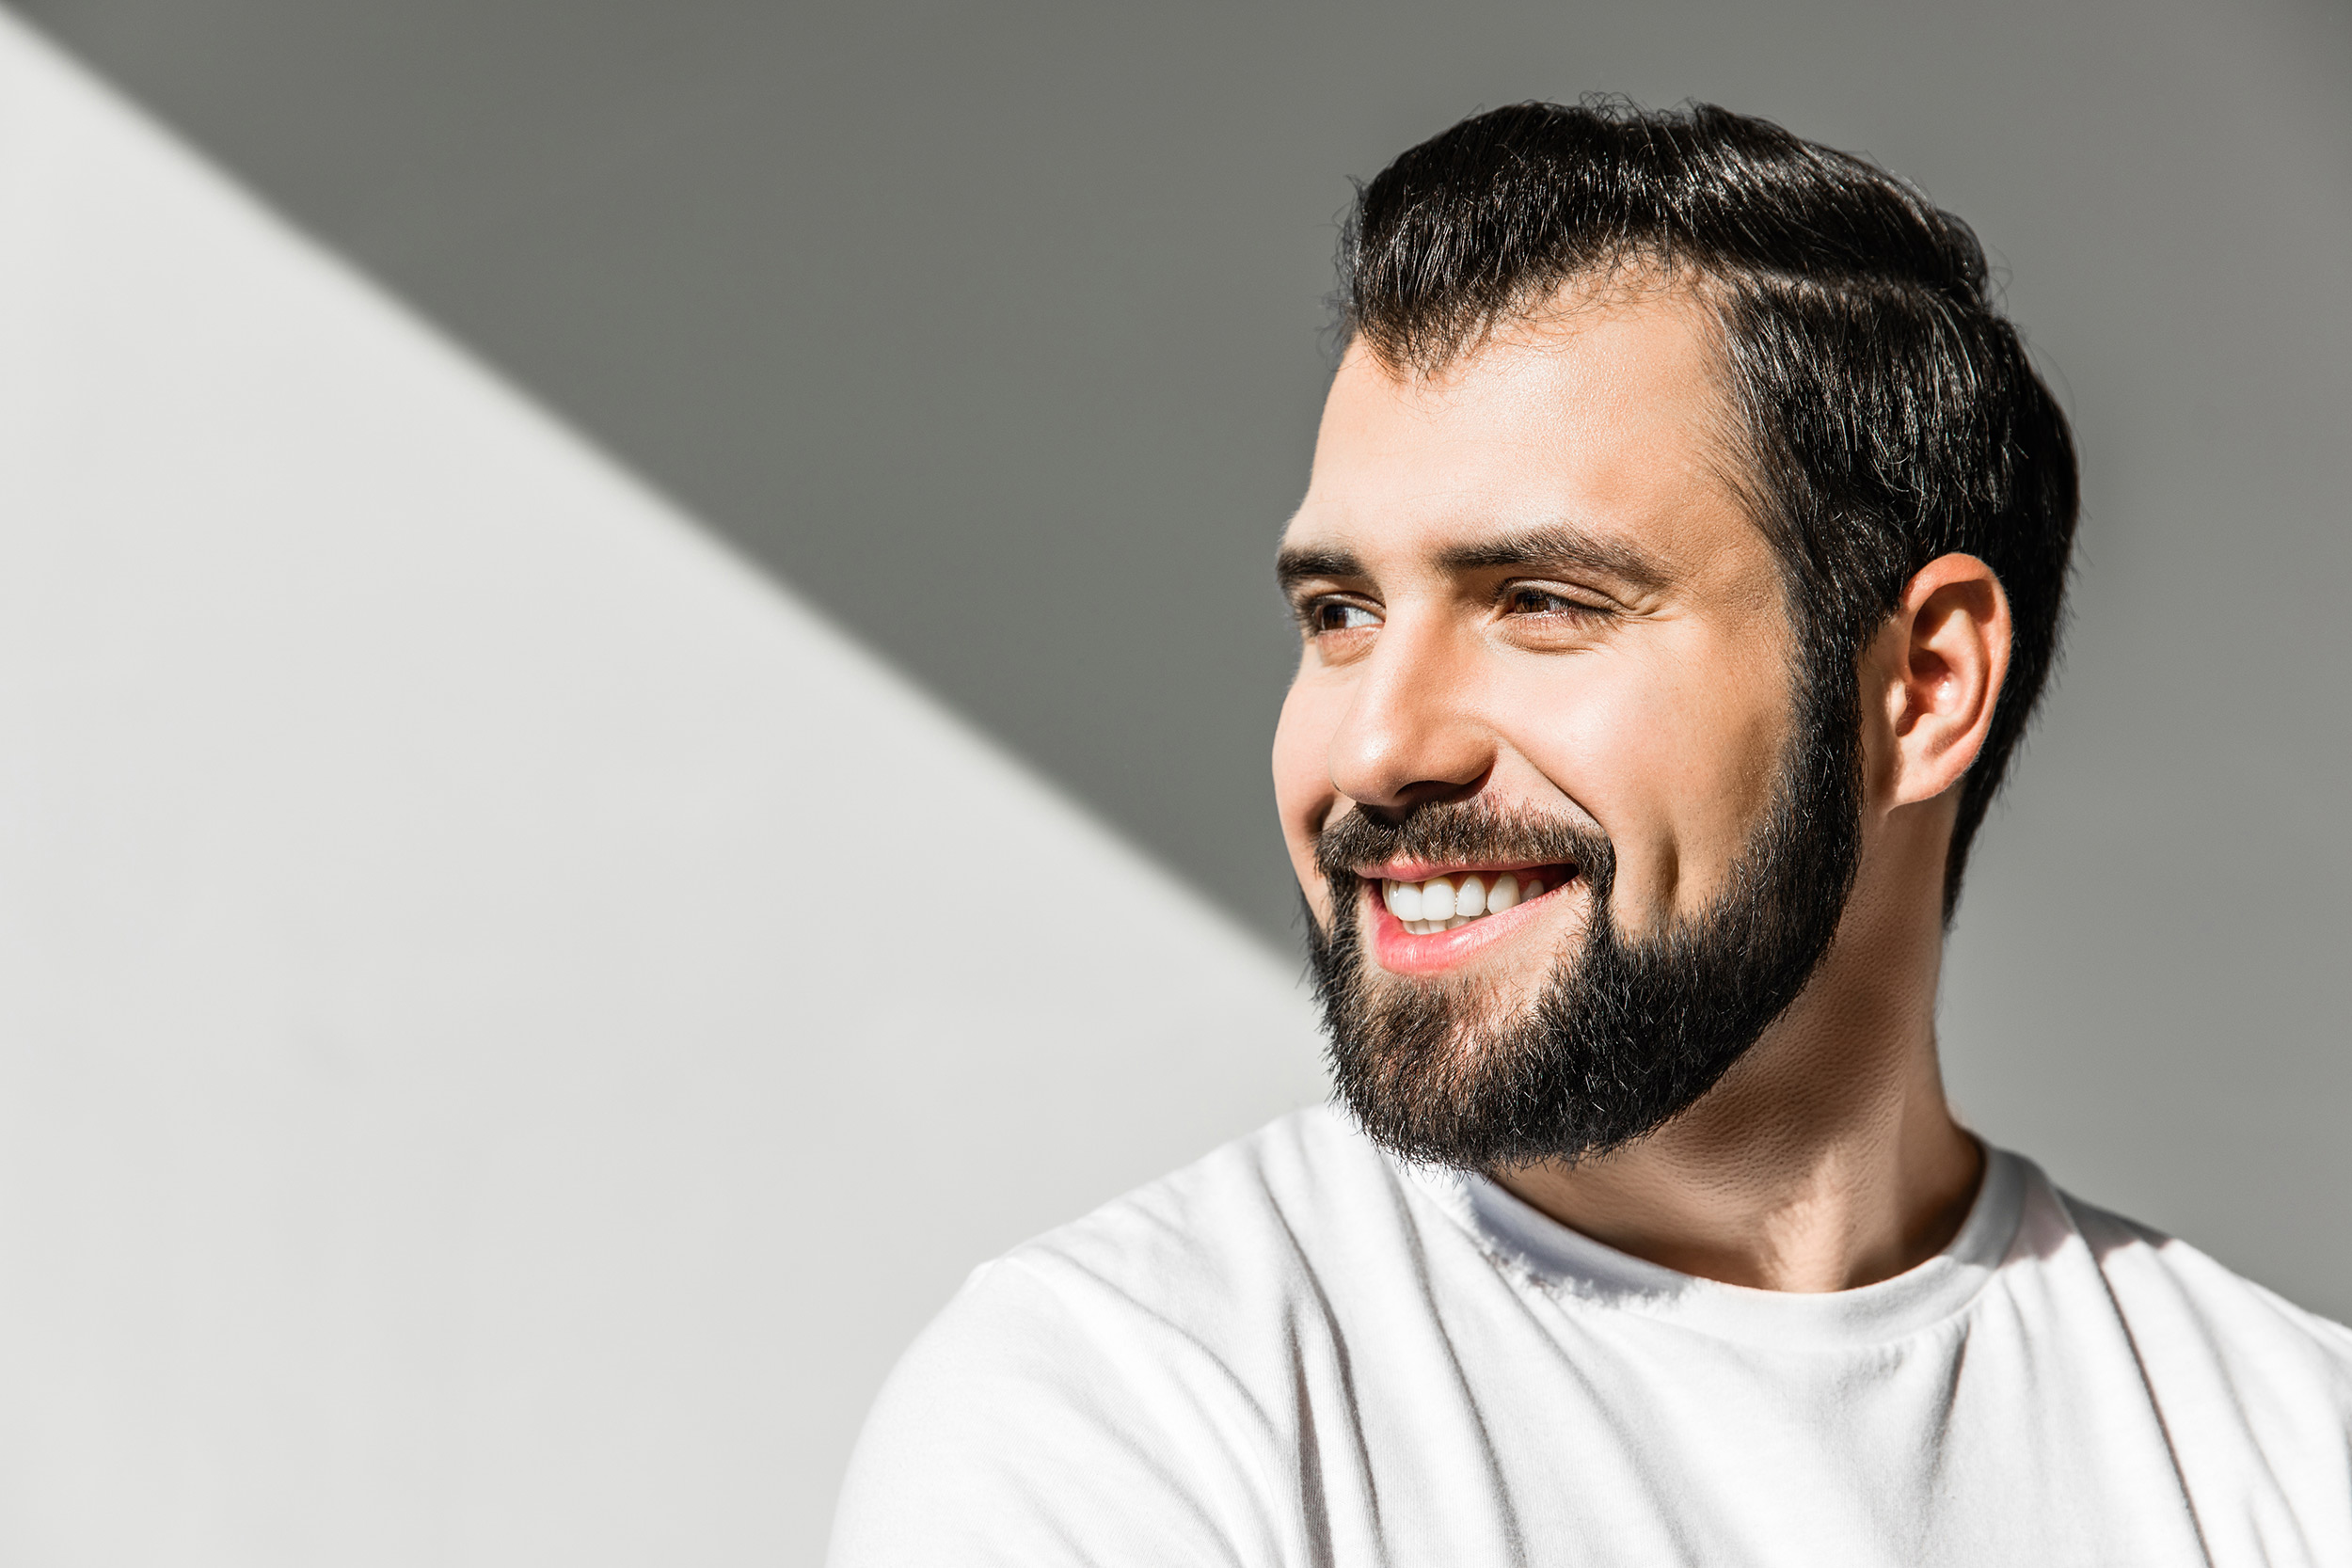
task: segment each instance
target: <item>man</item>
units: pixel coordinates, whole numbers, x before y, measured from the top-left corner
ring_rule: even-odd
[[[1303,645],[1274,765],[1343,1108],[1295,1116],[982,1269],[902,1363],[874,1412],[843,1497],[837,1563],[2352,1563],[2352,1338],[2174,1243],[2059,1195],[2032,1165],[1968,1135],[1943,1101],[1932,1029],[1940,957],[1969,849],[2053,660],[2076,501],[2065,420],[1987,295],[1983,255],[1966,228],[1878,169],[1733,114],[1529,105],[1480,115],[1406,154],[1362,191],[1342,254],[1345,349],[1279,569]]]

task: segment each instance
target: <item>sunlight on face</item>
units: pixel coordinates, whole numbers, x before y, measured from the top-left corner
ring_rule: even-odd
[[[1594,825],[1615,845],[1614,919],[1632,937],[1707,906],[1767,806],[1790,729],[1791,645],[1775,556],[1725,474],[1730,448],[1708,314],[1685,294],[1655,289],[1576,299],[1496,337],[1436,376],[1399,375],[1353,346],[1336,374],[1319,434],[1311,483],[1282,544],[1285,589],[1301,621],[1302,658],[1282,712],[1273,756],[1279,807],[1294,863],[1319,922],[1328,925],[1333,896],[1378,900],[1380,877],[1491,874],[1480,866],[1385,866],[1335,889],[1314,868],[1315,839],[1327,822],[1350,810],[1395,816],[1428,801],[1460,800]],[[1589,922],[1588,895],[1574,882],[1549,897],[1449,933],[1387,942],[1377,956],[1394,973],[1473,976],[1498,987],[1501,1001],[1529,994]]]

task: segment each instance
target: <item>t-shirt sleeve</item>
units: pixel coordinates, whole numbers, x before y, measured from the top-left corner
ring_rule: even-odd
[[[830,1568],[900,1568],[904,1565],[1017,1564],[1025,1567],[1260,1564],[1285,1558],[1264,1480],[1268,1424],[1214,1356],[1181,1330],[1080,1271],[1015,1259],[986,1265],[909,1350],[886,1383],[857,1444],[834,1523]]]

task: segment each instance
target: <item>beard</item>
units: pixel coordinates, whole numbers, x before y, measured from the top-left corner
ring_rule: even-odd
[[[1477,800],[1419,806],[1393,822],[1354,809],[1331,821],[1317,838],[1317,862],[1332,891],[1333,919],[1327,933],[1309,911],[1310,959],[1338,1097],[1375,1141],[1406,1160],[1470,1169],[1582,1160],[1647,1135],[1701,1099],[1798,995],[1833,942],[1859,863],[1861,781],[1857,716],[1818,700],[1820,682],[1800,695],[1798,727],[1772,800],[1709,907],[1638,939],[1622,933],[1610,910],[1617,860],[1611,840],[1585,821],[1500,810]],[[1442,864],[1574,864],[1591,910],[1582,939],[1559,955],[1536,996],[1514,1008],[1489,981],[1391,975],[1369,960],[1361,928],[1362,883],[1353,868],[1404,858]]]

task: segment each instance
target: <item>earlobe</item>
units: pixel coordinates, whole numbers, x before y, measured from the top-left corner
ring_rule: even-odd
[[[1992,569],[1976,557],[1952,553],[1928,563],[1908,584],[1888,633],[1902,643],[1891,700],[1895,751],[1892,804],[1909,804],[1934,799],[1959,783],[1982,748],[1990,728],[2009,662],[2012,627],[2008,599]]]

